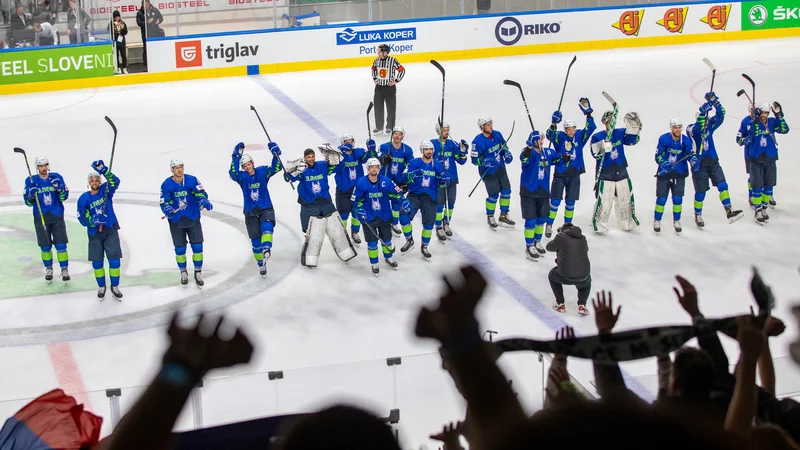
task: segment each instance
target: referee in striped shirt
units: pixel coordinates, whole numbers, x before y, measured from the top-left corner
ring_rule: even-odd
[[[385,134],[390,135],[395,126],[396,112],[396,84],[402,80],[406,71],[396,58],[389,56],[390,48],[387,44],[381,44],[378,49],[379,55],[374,61],[372,67],[372,75],[375,86],[374,96],[375,116],[376,127],[372,133],[380,133],[384,120],[384,101],[386,105],[387,113],[385,130]]]

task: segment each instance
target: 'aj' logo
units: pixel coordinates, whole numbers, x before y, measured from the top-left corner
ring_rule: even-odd
[[[664,27],[669,33],[682,33],[685,24],[685,20],[688,13],[688,7],[679,7],[677,8],[669,8],[664,14],[663,18],[657,21],[656,23]]]
[[[727,23],[731,10],[731,4],[727,5],[714,5],[708,10],[707,15],[700,18],[701,22],[705,23],[714,30],[726,30]]]
[[[638,36],[644,13],[644,9],[640,10],[631,10],[623,12],[618,22],[612,24],[612,27],[618,29],[627,36]]]

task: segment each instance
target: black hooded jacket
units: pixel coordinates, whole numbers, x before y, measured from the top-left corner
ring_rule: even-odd
[[[563,277],[579,279],[583,279],[590,276],[590,263],[588,255],[588,243],[580,228],[573,226],[557,234],[553,240],[546,245],[546,250],[550,252],[557,252],[557,256],[556,260],[558,273]]]

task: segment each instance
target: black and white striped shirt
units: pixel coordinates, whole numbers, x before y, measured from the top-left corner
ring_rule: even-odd
[[[372,67],[372,74],[373,80],[377,81],[377,85],[382,86],[388,86],[391,81],[398,83],[403,79],[405,72],[404,68],[397,59],[391,56],[387,56],[384,60],[380,56],[374,60]]]

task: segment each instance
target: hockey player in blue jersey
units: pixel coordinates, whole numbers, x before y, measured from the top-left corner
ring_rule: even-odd
[[[435,224],[437,239],[444,244],[448,236],[453,236],[450,227],[450,221],[452,217],[457,195],[458,171],[456,164],[461,165],[466,164],[469,145],[465,140],[461,140],[460,144],[450,138],[450,125],[446,123],[440,125],[437,121],[436,132],[444,141],[444,151],[442,151],[442,142],[439,137],[430,140],[434,147],[434,154],[433,159],[441,162],[450,179],[449,183],[440,187],[437,193],[437,211]]]
[[[552,116],[552,125],[546,132],[546,136],[554,146],[556,153],[561,156],[555,161],[555,170],[550,191],[550,211],[545,230],[545,236],[549,238],[552,234],[552,226],[556,218],[561,201],[566,197],[565,202],[564,223],[571,223],[574,215],[575,203],[580,198],[580,177],[585,171],[583,149],[597,127],[591,115],[593,111],[588,98],[580,98],[579,107],[585,116],[585,124],[583,130],[577,130],[575,121],[570,120],[564,121],[564,132],[557,131],[556,125],[562,121],[562,111],[555,111]]]
[[[739,130],[737,134],[736,141],[743,149],[744,160],[746,173],[748,174],[748,202],[751,207],[753,206],[752,201],[752,188],[750,183],[749,170],[749,166],[748,145],[749,141],[748,132],[749,128],[752,124],[753,120],[753,108],[751,104],[748,108],[748,115],[741,121]]]
[[[66,225],[64,219],[64,209],[63,202],[69,198],[69,190],[60,174],[50,171],[48,158],[39,156],[35,158],[37,174],[26,178],[23,196],[26,205],[33,208],[34,227],[37,239],[37,243],[40,248],[42,261],[46,270],[45,279],[51,282],[53,278],[53,261],[52,248],[54,245],[61,270],[61,277],[64,282],[69,281],[70,277],[68,269],[69,261],[67,249],[68,239]]]
[[[353,135],[349,134],[345,134],[341,136],[339,149],[342,153],[342,161],[336,166],[335,171],[334,179],[336,183],[336,208],[346,229],[349,217],[351,228],[351,237],[354,244],[358,245],[362,242],[359,236],[361,225],[357,217],[354,215],[350,217],[352,210],[352,204],[350,200],[357,180],[364,176],[364,170],[363,165],[368,159],[368,150],[361,148],[354,148],[355,142]]]
[[[95,173],[88,174],[89,191],[82,194],[77,203],[77,216],[80,223],[87,228],[88,239],[88,260],[91,261],[98,288],[97,298],[104,299],[106,292],[106,280],[104,266],[104,259],[108,258],[109,274],[112,295],[115,300],[120,301],[123,296],[119,288],[122,252],[118,231],[120,227],[114,210],[113,197],[121,181],[108,168],[101,159],[92,163]],[[101,175],[106,178],[106,182],[102,183]]]
[[[705,224],[702,215],[703,204],[706,194],[709,189],[709,179],[719,192],[719,196],[730,224],[742,218],[744,213],[740,210],[733,210],[724,173],[719,162],[719,157],[715,147],[713,135],[723,122],[725,117],[725,110],[714,92],[710,92],[705,95],[707,102],[701,105],[695,123],[689,125],[686,129],[686,133],[693,141],[699,164],[692,171],[692,178],[695,192],[694,201],[694,211],[695,223],[699,228],[703,228]],[[708,116],[712,109],[716,112],[713,116]]]
[[[403,127],[397,126],[392,130],[391,141],[381,144],[378,151],[379,158],[382,164],[382,175],[388,177],[405,192],[406,190],[406,180],[404,176],[407,166],[413,158],[413,149],[409,146],[403,143],[405,132]],[[394,233],[398,235],[402,234],[399,224],[400,211],[397,209],[397,205],[393,204],[393,223],[392,228]]]
[[[626,128],[617,128],[609,130],[614,113],[606,110],[601,119],[604,129],[594,134],[591,140],[591,150],[593,155],[598,161],[596,170],[599,170],[597,188],[597,199],[594,209],[592,223],[594,231],[601,234],[608,233],[608,220],[613,206],[615,206],[617,220],[625,231],[629,231],[639,225],[635,210],[635,204],[632,186],[627,169],[627,161],[624,147],[635,145],[640,141],[639,135],[642,125],[640,118],[636,112],[630,112],[625,115]]]
[[[397,270],[398,265],[393,258],[394,248],[392,242],[392,204],[398,203],[399,209],[404,210],[411,208],[410,201],[402,196],[402,190],[390,179],[380,174],[381,170],[381,162],[376,158],[371,158],[366,162],[368,174],[357,181],[351,200],[354,214],[364,226],[364,236],[367,244],[368,254],[373,274],[379,275],[379,241],[386,264],[391,268]]]
[[[784,118],[784,113],[781,106],[777,101],[770,106],[775,117],[769,118],[770,108],[769,103],[763,103],[753,111],[753,121],[747,130],[746,148],[748,149],[750,182],[752,188],[751,199],[755,213],[756,222],[763,226],[769,218],[767,208],[777,181],[777,169],[778,149],[775,134],[788,134],[789,128]]]
[[[497,203],[499,199],[501,213],[498,220],[501,226],[514,227],[515,222],[508,217],[508,212],[510,207],[511,187],[506,168],[513,160],[513,156],[507,146],[506,141],[500,132],[493,130],[493,123],[491,117],[485,116],[479,119],[478,123],[481,133],[474,138],[471,146],[470,157],[472,164],[477,166],[487,192],[486,207],[487,222],[491,229],[496,230],[498,224],[494,217]]]
[[[266,276],[267,272],[266,262],[271,255],[274,228],[276,224],[275,213],[268,188],[268,181],[283,169],[279,158],[281,151],[277,144],[270,142],[268,147],[273,156],[270,166],[255,166],[251,155],[241,153],[245,148],[245,144],[240,142],[234,147],[229,173],[230,178],[240,186],[243,194],[243,211],[247,233],[251,241],[252,251],[259,268],[260,276]]]
[[[182,285],[188,285],[187,258],[187,239],[191,247],[195,281],[198,286],[203,286],[204,282],[201,274],[203,263],[203,232],[200,220],[202,208],[211,211],[214,207],[209,200],[208,196],[199,180],[194,176],[184,173],[184,164],[182,159],[171,159],[170,164],[172,176],[166,179],[161,186],[160,205],[161,209],[168,221],[171,236],[175,252],[177,265],[180,271]]]
[[[520,158],[522,169],[520,181],[520,205],[524,222],[524,235],[526,246],[525,254],[527,259],[537,262],[546,252],[541,243],[543,231],[548,219],[550,210],[550,166],[562,156],[556,150],[543,147],[539,131],[533,131],[529,136],[526,142],[526,146],[521,153]]]
[[[304,151],[302,160],[287,161],[286,166],[288,174],[287,180],[299,182],[297,190],[300,207],[300,218],[302,230],[307,238],[301,253],[301,264],[310,268],[316,267],[324,238],[327,233],[337,254],[342,261],[347,261],[357,255],[352,243],[339,217],[333,218],[336,210],[331,198],[328,178],[344,160],[344,156],[341,151],[326,144],[318,148],[323,154],[325,160],[317,161],[315,151],[309,148]]]
[[[660,136],[654,160],[658,163],[656,189],[656,200],[653,229],[657,233],[661,232],[661,222],[668,196],[672,194],[673,214],[673,223],[675,232],[679,233],[683,230],[680,223],[682,208],[682,202],[685,189],[685,180],[689,173],[689,165],[695,168],[699,167],[699,162],[694,152],[692,139],[682,134],[683,130],[682,122],[678,119],[671,119],[670,124],[671,131]]]
[[[409,163],[406,178],[408,189],[407,198],[410,204],[411,208],[401,213],[400,221],[406,242],[401,249],[401,255],[408,254],[415,244],[411,222],[417,213],[421,213],[421,220],[423,227],[421,235],[421,252],[423,260],[430,261],[431,255],[428,249],[436,219],[437,199],[437,191],[441,186],[449,183],[450,179],[441,162],[433,159],[433,144],[429,141],[424,141],[419,145],[422,156],[414,159]]]

